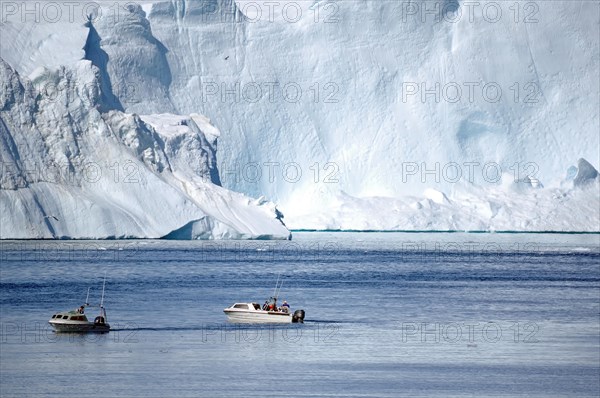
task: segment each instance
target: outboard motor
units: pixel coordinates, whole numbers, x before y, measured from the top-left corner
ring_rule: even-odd
[[[104,317],[101,316],[97,316],[94,321],[95,324],[98,325],[103,325],[105,324],[105,320]]]
[[[295,311],[292,317],[292,323],[303,323],[305,315],[305,311],[301,309]]]

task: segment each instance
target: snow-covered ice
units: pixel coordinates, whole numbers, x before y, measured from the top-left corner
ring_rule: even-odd
[[[99,15],[92,15],[94,35],[89,35],[90,25],[81,20],[31,24],[12,14],[0,25],[2,57],[22,74],[35,80],[40,67],[74,66],[84,56],[101,66],[101,102],[130,114],[148,115],[122,126],[149,125],[171,153],[173,164],[194,178],[197,172],[213,171],[210,178],[229,189],[277,203],[290,229],[517,230],[600,231],[600,195],[597,172],[600,159],[599,41],[600,19],[594,2],[480,2],[472,6],[458,2],[397,2],[393,1],[279,2],[275,9],[261,1],[199,0],[144,1],[140,7],[129,3],[116,16],[109,1]],[[204,131],[204,138],[185,145],[211,146],[219,135],[219,151],[212,157],[210,151],[186,152],[171,147],[184,129],[176,120],[189,120],[188,129]],[[163,154],[151,150],[136,154],[150,164]],[[459,165],[462,175],[458,180],[445,174],[448,165]],[[282,173],[287,165],[302,172],[298,180]],[[207,161],[203,166],[185,164],[196,154]],[[251,178],[244,172],[258,167],[262,178]],[[183,190],[175,171],[168,183]],[[485,165],[494,165],[498,176],[490,179]],[[483,12],[500,8],[497,20]],[[208,199],[185,191],[197,201]],[[162,114],[193,116],[151,116]]]
[[[100,112],[100,71],[88,61],[82,59],[71,69],[37,71],[33,82],[21,78],[6,62],[0,61],[0,78],[2,94],[0,99],[2,183],[0,193],[1,237],[21,239],[60,238],[96,239],[101,238],[176,238],[180,239],[255,238],[288,239],[289,232],[281,221],[281,215],[271,202],[256,200],[220,187],[215,154],[218,131],[205,117],[194,115],[187,117],[168,114],[140,116],[115,110]],[[34,86],[50,81],[65,88],[58,96],[47,96]]]

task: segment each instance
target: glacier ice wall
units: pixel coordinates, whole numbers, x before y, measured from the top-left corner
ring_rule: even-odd
[[[289,233],[281,221],[281,215],[272,204],[263,200],[254,200],[220,187],[215,153],[218,131],[206,117],[196,114],[187,117],[169,114],[140,116],[115,110],[103,111],[101,71],[88,60],[79,61],[73,69],[64,67],[54,70],[37,70],[32,81],[23,78],[0,58],[0,162],[2,169],[0,196],[0,237],[7,239],[74,238],[176,238],[180,239],[255,238],[289,238]],[[38,88],[50,85],[63,88],[58,95]]]
[[[95,21],[104,51],[109,55],[108,70],[124,109],[142,113],[159,109],[182,114],[197,112],[208,116],[222,131],[218,158],[223,186],[255,196],[263,195],[279,203],[292,228],[503,229],[546,229],[599,230],[598,190],[564,186],[565,171],[580,157],[599,167],[599,4],[583,1],[526,2],[466,2],[326,1],[280,2],[272,9],[264,2],[221,0],[201,1],[171,0],[122,9],[117,17],[106,11]],[[61,52],[67,60],[78,54],[59,43],[53,26],[24,24],[11,18],[1,29],[12,38],[2,51],[24,73],[31,73],[35,65],[56,63],[50,49]],[[419,202],[430,199],[431,189],[445,194],[452,204],[432,202],[432,206],[447,206],[430,213]],[[79,36],[82,25],[60,21],[61,28]],[[583,215],[570,225],[559,217],[572,211]],[[466,197],[473,194],[482,204],[471,211]],[[576,207],[579,202],[589,204],[591,215]],[[535,192],[522,184],[528,180],[537,182]],[[29,56],[23,57],[17,49],[26,48]],[[137,82],[130,91],[126,82]],[[524,211],[510,211],[516,205]]]
[[[472,21],[466,16],[454,23],[432,15],[409,15],[404,1],[361,2],[334,2],[335,7],[322,9],[319,22],[315,22],[314,13],[306,10],[303,18],[294,24],[279,20],[269,22],[266,15],[256,22],[220,20],[213,23],[196,14],[148,16],[155,36],[170,50],[167,54],[174,78],[170,89],[178,110],[188,113],[199,108],[229,134],[221,140],[222,162],[232,170],[249,162],[301,162],[305,173],[310,178],[312,162],[339,164],[339,189],[356,196],[419,194],[435,181],[402,183],[402,162],[424,162],[432,169],[436,162],[498,162],[507,172],[512,164],[532,162],[537,166],[536,177],[545,182],[561,179],[566,168],[580,156],[598,163],[598,87],[598,5],[587,2],[539,3],[534,23],[525,23],[525,9],[516,24],[508,3],[502,5],[503,18],[495,23],[487,22],[479,8]],[[223,183],[254,194],[265,193],[285,203],[309,178],[297,184],[287,184],[281,177],[272,184],[264,177],[258,183],[233,176]],[[302,98],[283,98],[286,83],[291,97],[295,86],[301,88]],[[254,103],[255,83],[262,87],[260,100]],[[178,1],[189,9],[198,1]],[[497,102],[494,87],[500,87],[502,96]],[[276,84],[272,99],[268,89],[271,82]],[[455,84],[462,89],[461,97],[454,94]],[[405,94],[417,84],[418,94]],[[438,91],[422,98],[426,89]],[[421,14],[427,3],[420,3]]]

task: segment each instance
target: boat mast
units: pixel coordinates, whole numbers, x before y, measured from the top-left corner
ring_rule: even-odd
[[[274,289],[273,296],[273,298],[277,299],[277,289],[279,284],[280,276],[281,275],[279,272],[278,277],[276,283],[276,285]]]
[[[86,299],[85,304],[87,306],[89,306],[89,297],[90,287],[88,287]]]
[[[103,305],[103,302],[105,289],[106,273],[103,281],[103,284],[101,300],[100,306],[102,309]]]
[[[278,298],[280,291],[283,284],[283,279],[281,279],[281,284],[280,282],[280,278],[281,274],[278,274],[278,276],[275,288],[273,293],[273,297],[276,301]]]
[[[276,294],[275,299],[277,300],[282,286],[283,284],[283,279],[282,279]]]
[[[106,323],[107,320],[106,317],[106,312],[103,305],[104,295],[105,289],[106,275],[106,271],[104,276],[102,292],[101,298],[100,309],[101,316],[103,316]]]

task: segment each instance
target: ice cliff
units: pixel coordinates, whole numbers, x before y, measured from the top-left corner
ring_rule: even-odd
[[[73,238],[176,238],[180,239],[257,238],[287,239],[290,235],[274,205],[263,200],[255,200],[220,187],[216,160],[216,142],[219,132],[206,117],[196,114],[185,116],[162,114],[140,116],[115,109],[100,110],[116,105],[103,103],[101,71],[88,60],[79,61],[73,68],[62,67],[55,70],[37,69],[30,80],[22,77],[5,62],[0,59],[0,161],[2,165],[2,177],[0,193],[0,237],[6,239]]]
[[[205,114],[224,133],[219,139],[218,166],[223,186],[255,197],[264,196],[277,203],[291,228],[322,229],[436,229],[600,231],[600,195],[596,171],[600,160],[599,41],[600,21],[597,3],[582,1],[527,2],[399,1],[320,1],[173,0],[149,1],[117,7],[108,1],[100,11],[89,12],[96,34],[89,36],[83,19],[34,22],[18,8],[5,13],[2,27],[2,56],[24,75],[32,74],[39,65],[51,68],[87,57],[106,74],[103,102],[129,113]]]

